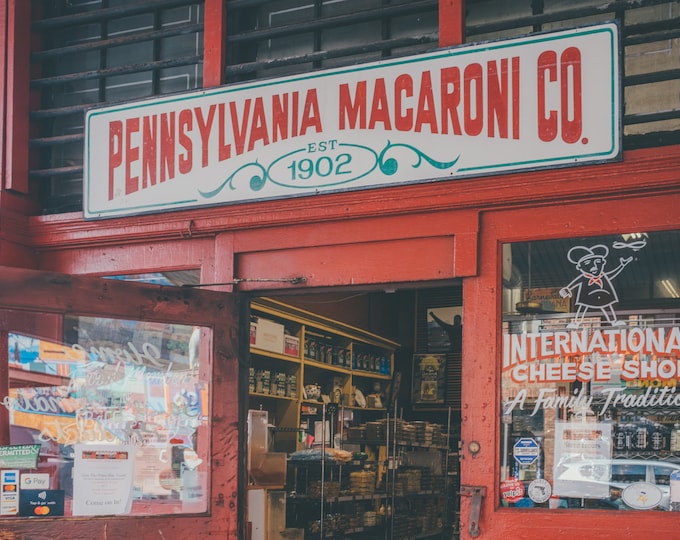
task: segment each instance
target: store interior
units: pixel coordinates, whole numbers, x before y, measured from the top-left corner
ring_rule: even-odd
[[[361,538],[451,537],[458,521],[458,441],[460,437],[461,345],[463,317],[462,285],[459,281],[431,287],[359,290],[342,288],[308,294],[282,294],[251,298],[250,311],[251,332],[248,415],[248,507],[251,538],[315,538],[359,534]],[[277,349],[276,336],[268,345],[266,332],[283,332],[284,349]]]
[[[394,289],[366,290],[337,289],[310,294],[268,294],[267,298],[376,335],[396,343],[393,360],[392,379],[387,385],[390,391],[390,404],[385,403],[384,409],[399,418],[416,421],[430,418],[445,425],[450,413],[452,437],[459,431],[460,395],[461,388],[460,373],[461,350],[453,351],[446,332],[433,318],[433,313],[442,315],[443,323],[452,325],[454,314],[461,314],[457,322],[464,324],[462,301],[462,286],[458,281],[446,286]],[[444,395],[431,404],[420,401],[413,387],[414,355],[425,355],[430,353],[446,356],[445,370],[443,374]],[[397,373],[399,382],[396,392],[392,385]],[[257,314],[251,314],[251,320],[257,320]],[[364,388],[364,394],[368,394],[371,390]],[[291,450],[283,446],[280,451]]]

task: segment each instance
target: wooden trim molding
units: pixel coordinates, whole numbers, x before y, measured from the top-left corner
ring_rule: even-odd
[[[282,227],[336,222],[349,223],[356,220],[402,216],[428,216],[439,212],[470,211],[556,205],[571,202],[608,200],[653,193],[680,194],[680,185],[677,172],[680,168],[680,145],[624,152],[623,161],[603,164],[401,186],[292,199],[265,201],[97,221],[83,221],[81,213],[36,216],[29,219],[29,244],[39,252],[105,245],[209,237],[226,231],[244,233],[259,229],[275,231]]]

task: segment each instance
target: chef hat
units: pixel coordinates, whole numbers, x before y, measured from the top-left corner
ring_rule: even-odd
[[[607,246],[600,244],[588,248],[584,246],[576,246],[570,249],[567,256],[568,260],[574,264],[578,265],[592,258],[598,257],[599,258],[606,258],[609,251]]]

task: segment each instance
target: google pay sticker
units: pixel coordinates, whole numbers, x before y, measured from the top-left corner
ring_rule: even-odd
[[[20,490],[44,490],[50,488],[50,475],[47,473],[23,473],[20,477]]]
[[[20,491],[19,506],[19,515],[25,517],[29,517],[64,516],[64,490],[46,490],[24,489]]]

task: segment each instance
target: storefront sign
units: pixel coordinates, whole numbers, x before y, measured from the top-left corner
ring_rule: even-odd
[[[620,128],[618,28],[614,23],[438,51],[427,54],[271,80],[265,80],[92,110],[87,114],[84,165],[84,218],[101,218],[399,184],[459,178],[618,159],[620,152]]]
[[[611,379],[612,355],[619,359],[618,366],[621,370],[621,378],[628,381],[657,379],[666,380],[680,378],[680,326],[651,328],[611,328],[504,335],[504,370],[511,370],[513,380],[520,382],[550,382],[601,381]],[[597,356],[598,362],[583,361],[583,356]],[[552,359],[567,359],[563,362],[546,364],[542,362]],[[647,355],[646,362],[641,363],[638,355]]]
[[[680,240],[678,231],[652,231],[512,244],[512,251],[528,254],[526,267],[522,257],[515,258],[513,271],[532,278],[531,253],[539,253],[533,275],[553,289],[548,296],[565,300],[564,312],[542,305],[533,311],[521,312],[516,299],[535,301],[527,281],[504,280],[503,297],[503,323],[503,341],[499,367],[501,371],[501,438],[500,481],[512,475],[524,481],[528,497],[533,504],[565,509],[592,508],[651,510],[680,509],[680,504],[673,508],[673,477],[668,476],[680,467],[673,459],[680,450],[680,322],[672,304],[677,298],[677,272],[666,270],[666,258]],[[528,506],[526,498],[512,502],[502,501],[517,508]],[[534,466],[528,463],[537,452],[536,446],[541,446]],[[619,303],[638,308],[619,310]]]
[[[614,408],[631,409],[680,406],[680,387],[676,384],[680,377],[680,326],[647,328],[618,326],[614,328],[606,328],[504,335],[504,348],[503,369],[513,383],[523,386],[506,404],[506,414],[515,408],[523,409],[526,403],[531,402],[532,415],[542,409],[556,409],[564,406],[573,409],[593,408],[599,416]],[[560,392],[556,386],[538,388],[530,394],[526,386],[544,383],[558,384],[590,383],[591,394],[586,393],[584,387],[573,393]],[[597,395],[598,400],[595,408],[594,400]]]

